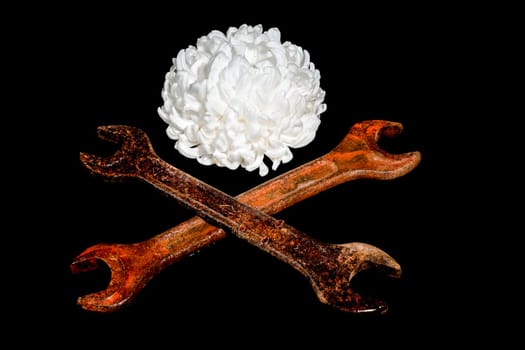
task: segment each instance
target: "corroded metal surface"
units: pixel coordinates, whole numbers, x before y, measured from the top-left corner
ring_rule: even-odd
[[[158,158],[143,130],[126,126],[99,127],[99,136],[106,140],[122,144],[122,148],[108,159],[81,153],[81,161],[92,172],[108,178],[138,177],[179,200],[182,205],[194,210],[202,217],[219,227],[227,229],[293,266],[308,278],[321,301],[345,311],[383,310],[387,307],[383,302],[365,298],[353,292],[349,286],[350,279],[362,268],[383,267],[392,275],[399,275],[400,266],[385,253],[374,247],[361,243],[351,243],[347,245],[332,245],[316,241],[291,227],[262,212],[275,213],[315,194],[344,182],[360,178],[369,178],[387,180],[401,176],[412,170],[420,161],[419,151],[395,155],[387,153],[378,147],[377,142],[382,135],[392,136],[402,132],[401,124],[380,120],[371,120],[354,125],[341,143],[328,154],[254,188],[235,199],[184,173]],[[149,240],[131,245],[115,244],[99,244],[88,249],[78,256],[72,264],[72,271],[79,272],[97,268],[97,260],[106,262],[112,272],[111,282],[106,290],[80,297],[79,304],[85,309],[95,311],[113,311],[129,303],[151,278],[165,267],[207,245],[225,237],[224,230],[211,226],[201,219],[196,217]]]

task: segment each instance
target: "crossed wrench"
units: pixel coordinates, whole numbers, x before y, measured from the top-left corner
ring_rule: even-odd
[[[145,181],[178,200],[180,204],[196,212],[202,219],[194,218],[149,240],[131,245],[117,244],[99,244],[87,249],[72,262],[71,269],[76,273],[98,268],[97,261],[104,261],[109,267],[112,274],[108,289],[79,297],[78,302],[84,309],[94,311],[114,311],[130,302],[152,277],[163,268],[206,245],[225,237],[224,228],[287,263],[307,277],[320,301],[347,312],[387,311],[386,302],[357,294],[349,286],[350,280],[360,271],[374,267],[393,277],[399,277],[401,272],[399,264],[382,250],[364,243],[329,244],[315,240],[270,215],[313,195],[343,182],[359,178],[392,179],[410,172],[420,161],[419,151],[395,155],[382,151],[377,143],[381,135],[394,136],[402,131],[402,124],[378,120],[371,120],[354,125],[341,143],[326,155],[297,168],[234,198],[192,177],[160,159],[155,153],[147,135],[140,129],[121,125],[98,127],[99,138],[121,144],[121,149],[107,158],[81,153],[81,162],[93,173],[112,179],[135,177]],[[209,226],[202,218],[218,227]]]

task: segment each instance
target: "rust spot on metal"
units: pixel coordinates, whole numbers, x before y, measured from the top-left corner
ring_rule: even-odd
[[[275,227],[280,228],[284,225],[284,220],[276,220],[275,225]]]

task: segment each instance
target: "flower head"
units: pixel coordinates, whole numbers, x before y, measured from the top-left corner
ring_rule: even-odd
[[[289,162],[293,157],[290,148],[303,147],[312,141],[320,124],[320,114],[326,110],[324,99],[325,93],[320,87],[320,74],[313,64],[307,51],[289,42],[281,43],[279,30],[275,27],[264,32],[261,25],[253,26],[243,25],[238,28],[230,27],[226,34],[216,30],[198,39],[196,45],[180,50],[165,78],[162,94],[164,103],[158,110],[159,115],[168,126],[166,131],[169,138],[175,140],[175,148],[184,156],[195,159],[202,164],[223,166],[231,169],[244,168],[249,171],[257,169],[262,177],[270,171],[264,161],[265,156],[270,159],[274,170],[282,163]]]

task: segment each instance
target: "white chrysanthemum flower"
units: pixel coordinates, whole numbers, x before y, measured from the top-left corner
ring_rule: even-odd
[[[215,30],[197,40],[197,45],[181,50],[173,61],[173,65],[167,74],[162,92],[164,103],[157,111],[167,125],[167,136],[176,141],[175,148],[184,156],[195,159],[202,164],[223,166],[231,169],[244,168],[249,171],[258,169],[261,176],[268,174],[269,168],[263,161],[265,156],[270,159],[274,170],[282,163],[289,162],[293,157],[290,148],[303,147],[312,141],[320,124],[320,114],[326,110],[325,93],[320,87],[320,73],[310,61],[309,52],[289,42],[281,43],[279,30],[275,27],[264,32],[261,25],[253,26],[243,25],[238,28],[230,27],[226,34]]]

